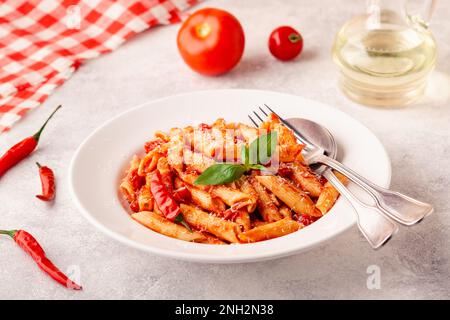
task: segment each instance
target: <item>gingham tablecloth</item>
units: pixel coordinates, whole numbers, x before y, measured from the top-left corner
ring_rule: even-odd
[[[6,131],[29,110],[37,107],[85,61],[111,51],[136,34],[158,24],[168,24],[180,21],[180,12],[195,4],[198,0],[52,0],[3,0],[0,4],[0,133]]]

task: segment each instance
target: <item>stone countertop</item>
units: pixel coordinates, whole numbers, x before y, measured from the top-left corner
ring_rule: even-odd
[[[0,151],[5,152],[6,148],[35,130],[55,105],[62,103],[64,107],[46,130],[42,144],[33,157],[27,159],[2,178],[0,195],[2,228],[26,228],[38,238],[50,256],[60,266],[79,270],[84,291],[76,292],[62,288],[45,275],[14,245],[6,239],[0,239],[0,298],[49,299],[258,299],[310,299],[369,299],[427,299],[450,298],[450,105],[450,24],[448,18],[450,2],[441,0],[432,25],[439,48],[438,66],[432,76],[427,95],[421,103],[402,109],[386,110],[363,107],[347,100],[337,88],[337,71],[330,57],[330,50],[334,35],[342,24],[352,16],[364,10],[365,1],[322,1],[212,0],[201,5],[223,8],[236,14],[246,31],[246,52],[240,64],[233,72],[221,77],[211,78],[196,75],[184,65],[177,51],[175,38],[179,25],[155,28],[136,37],[114,52],[85,64],[35,112],[31,112],[8,133],[0,136]],[[348,113],[369,127],[384,144],[392,160],[392,187],[435,205],[436,212],[415,228],[402,228],[387,246],[373,252],[355,227],[309,252],[272,261],[248,264],[224,265],[198,264],[178,261],[153,255],[130,248],[113,240],[97,230],[82,217],[71,200],[68,191],[68,165],[77,146],[98,126],[123,111],[150,100],[183,92],[217,88],[246,88],[265,89],[290,93],[321,101]],[[267,38],[272,29],[283,24],[293,25],[301,31],[305,40],[305,49],[300,59],[289,63],[276,62],[269,54],[266,46]],[[34,163],[36,159],[55,168],[59,192],[52,206],[33,199],[40,190],[40,184]],[[380,268],[380,289],[367,288],[368,270],[374,265]]]

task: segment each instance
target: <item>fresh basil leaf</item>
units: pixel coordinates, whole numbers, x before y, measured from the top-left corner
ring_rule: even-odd
[[[248,168],[244,165],[238,164],[214,164],[206,169],[194,182],[195,185],[217,185],[230,183],[240,178]]]
[[[249,156],[250,164],[266,164],[270,159],[274,150],[275,150],[277,142],[277,132],[272,131],[266,134],[263,134],[256,139],[250,144],[249,149]]]
[[[254,164],[249,166],[250,169],[259,170],[266,170],[267,168],[260,164]]]
[[[179,214],[175,219],[174,221],[181,224],[182,225],[187,229],[188,229],[188,231],[192,233],[193,231],[189,225],[189,224],[186,223],[182,214]]]

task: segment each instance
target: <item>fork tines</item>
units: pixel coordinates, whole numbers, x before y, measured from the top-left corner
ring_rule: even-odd
[[[262,113],[266,117],[271,113],[278,117],[282,124],[291,130],[292,130],[296,138],[302,143],[304,143],[304,140],[302,136],[298,130],[294,127],[277,113],[271,108],[266,104],[264,104],[264,105],[267,110],[265,110],[261,107],[259,106],[258,108]],[[264,122],[263,118],[259,115],[257,111],[253,111],[253,113],[256,117],[257,118],[256,122],[255,119],[251,116],[253,115],[248,115],[249,118],[256,127],[259,127],[258,123],[257,119],[258,120],[262,123]]]
[[[294,128],[278,114],[273,110],[266,104],[263,105],[268,109],[266,110],[264,110],[260,105],[258,108],[265,117],[266,117],[270,114],[268,113],[272,113],[278,117],[282,123],[288,127],[292,130],[296,130]],[[254,116],[256,116],[257,120],[259,120],[261,123],[264,122],[263,117],[259,115],[257,111],[253,111]],[[256,127],[258,127],[258,121],[254,121],[256,120],[251,116],[253,115],[248,115],[249,118]]]

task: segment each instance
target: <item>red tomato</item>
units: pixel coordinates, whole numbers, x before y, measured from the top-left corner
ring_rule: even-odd
[[[180,54],[189,67],[202,74],[212,76],[222,74],[232,69],[240,60],[244,51],[245,41],[244,32],[240,23],[232,14],[222,10],[211,8],[206,8],[197,11],[190,16],[183,24],[178,32],[177,43]]]
[[[300,215],[299,219],[297,220],[305,226],[307,226],[313,223],[319,219],[321,217],[315,217],[307,215]]]
[[[269,45],[269,49],[273,56],[280,60],[284,61],[293,59],[300,54],[303,48],[303,39],[299,32],[291,27],[287,26],[281,26],[276,29],[270,34],[268,45]]]

